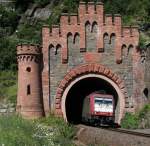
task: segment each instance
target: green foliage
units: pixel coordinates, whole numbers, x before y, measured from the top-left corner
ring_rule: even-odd
[[[17,85],[16,83],[17,77],[15,76],[17,76],[15,72],[7,71],[1,71],[0,74],[0,100],[4,100],[4,99],[9,101],[10,102],[15,104],[16,102]]]
[[[69,126],[61,120],[58,118],[52,117],[52,116],[48,118],[44,118],[40,120],[31,121],[25,120],[18,116],[14,115],[10,116],[0,116],[0,145],[19,146],[26,146],[24,145],[31,146],[65,146],[63,145],[69,146],[73,146],[72,141],[72,137],[68,137],[68,135],[72,132],[73,128]],[[61,131],[61,127],[68,127],[63,130],[63,134],[59,131]],[[64,133],[68,133],[69,134],[65,135],[66,137],[64,137]],[[47,124],[47,122],[49,122],[48,126],[46,126]],[[45,126],[45,122],[46,120],[46,124]],[[54,122],[55,120],[56,122],[56,123]]]
[[[65,145],[68,146],[72,146],[72,140],[75,135],[76,130],[75,129],[73,126],[74,125],[72,125],[65,123],[63,119],[61,118],[55,117],[52,115],[49,116],[49,117],[41,119],[37,122],[42,123],[46,124],[46,125],[51,127],[52,125],[55,129],[56,127],[56,132],[55,136],[53,140],[54,140],[54,144],[56,145],[60,144],[58,145],[63,146]]]
[[[16,46],[18,42],[18,41],[11,39],[8,37],[4,37],[0,38],[0,71],[3,70],[16,70]]]
[[[123,128],[131,129],[135,129],[138,128],[139,120],[137,115],[129,113],[126,113],[121,125]]]
[[[24,120],[20,117],[14,115],[12,116],[0,116],[0,145],[18,146],[23,146],[27,145],[34,146],[42,146],[47,144],[45,140],[45,143],[44,140],[40,139],[33,138],[33,134],[37,131],[35,131],[35,127],[34,123],[30,121]]]
[[[130,129],[143,128],[150,128],[150,104],[145,105],[138,113],[135,114],[127,113],[126,113],[124,118],[121,123],[121,126],[124,128]]]
[[[40,23],[36,23],[36,25],[32,26],[28,24],[22,25],[19,26],[16,34],[18,38],[19,43],[35,43],[39,44],[41,41],[41,35],[42,23],[38,22]]]
[[[28,7],[30,3],[34,1],[35,0],[15,0],[15,7],[19,13],[23,13]]]
[[[0,33],[0,38],[4,35],[13,33],[17,26],[18,22],[18,17],[19,19],[17,12],[11,9],[5,9],[7,8],[1,5],[0,6],[0,25],[1,23],[0,27],[6,30],[4,31],[6,32],[2,31],[4,32],[0,32],[1,34]]]
[[[150,42],[150,37],[144,34],[145,33],[140,33],[139,46],[141,49],[144,49],[146,45]]]
[[[142,128],[150,128],[150,104],[145,105],[144,107],[139,113],[140,124],[139,127]]]
[[[150,111],[150,104],[146,104],[148,105],[145,105],[143,109],[139,112],[139,116],[140,120],[141,118],[145,118],[146,117],[146,113],[147,115]]]
[[[116,13],[120,13],[123,17],[123,21],[124,23],[129,25],[132,24],[136,24],[140,22],[143,23],[148,22],[146,21],[150,19],[150,12],[149,7],[150,9],[150,4],[149,0],[124,0],[126,1],[122,0],[105,0],[104,2],[105,10],[107,13],[111,13],[115,14]]]

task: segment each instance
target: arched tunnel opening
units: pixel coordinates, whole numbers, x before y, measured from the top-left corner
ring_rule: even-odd
[[[77,124],[81,123],[82,115],[83,104],[84,98],[93,92],[98,91],[105,91],[106,94],[110,94],[113,95],[115,103],[115,115],[116,117],[118,106],[118,95],[115,89],[110,83],[103,79],[95,77],[90,77],[83,79],[79,81],[73,86],[72,87],[69,91],[67,95],[65,103],[66,113],[67,120],[68,122],[73,124]]]

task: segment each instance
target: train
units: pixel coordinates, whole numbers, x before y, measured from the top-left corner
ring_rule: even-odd
[[[114,96],[109,94],[106,94],[102,92],[97,91],[95,92],[94,92],[85,97],[83,101],[82,118],[82,122],[88,124],[96,126],[112,126],[116,125],[114,121],[115,115],[115,105]]]

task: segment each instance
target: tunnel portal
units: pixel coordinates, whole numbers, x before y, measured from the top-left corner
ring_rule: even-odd
[[[83,79],[79,81],[75,84],[72,87],[69,91],[66,97],[65,107],[66,109],[66,117],[68,122],[73,124],[77,124],[81,123],[82,111],[83,106],[83,102],[84,98],[90,94],[91,93],[95,91],[105,91],[106,94],[110,94],[114,96],[115,104],[115,115],[116,117],[118,106],[118,95],[116,91],[112,85],[108,82],[103,79],[102,79],[95,77],[90,77]]]

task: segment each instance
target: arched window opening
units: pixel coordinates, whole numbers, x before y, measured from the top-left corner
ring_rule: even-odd
[[[93,33],[97,33],[98,29],[98,27],[97,22],[93,22],[91,32]]]
[[[109,43],[113,45],[114,45],[116,36],[115,33],[112,33],[110,36],[110,42]]]
[[[88,20],[85,24],[85,29],[87,33],[87,31],[91,32],[91,25],[89,21]]]
[[[49,52],[54,52],[51,54],[55,54],[54,51],[55,53],[54,46],[55,45],[51,44],[49,46]]]
[[[31,93],[31,89],[30,85],[27,85],[27,95],[30,95]]]
[[[108,46],[107,46],[109,43],[109,37],[108,33],[104,33],[103,38],[104,50],[105,51],[106,50]]]
[[[147,97],[148,99],[149,93],[148,88],[145,88],[143,91],[143,92],[146,98]]]
[[[133,49],[133,45],[129,45],[127,52],[127,56],[132,54]]]
[[[61,46],[60,44],[57,44],[55,51],[55,55],[56,55],[60,54]]]
[[[73,42],[73,36],[71,32],[70,31],[67,35],[67,45],[69,49],[69,44],[72,44]]]
[[[31,67],[27,67],[26,70],[27,72],[31,72]]]
[[[80,37],[79,33],[75,33],[73,43],[76,44],[78,43],[79,45]]]
[[[127,48],[125,44],[123,44],[121,50],[121,54],[122,60],[126,57],[127,53]]]

